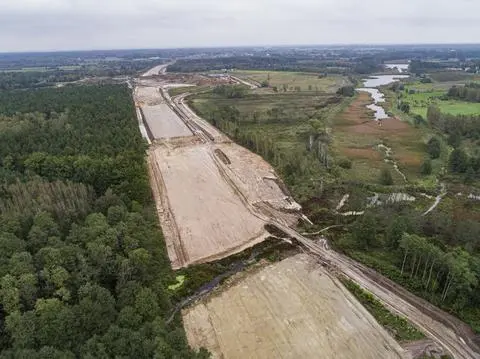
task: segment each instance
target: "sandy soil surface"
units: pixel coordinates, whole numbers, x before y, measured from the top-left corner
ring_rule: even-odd
[[[157,86],[139,86],[135,88],[134,94],[136,102],[141,106],[147,105],[150,106],[157,105],[165,103],[159,91],[158,83]]]
[[[184,323],[190,345],[196,348],[204,346],[213,353],[213,358],[336,358],[340,359],[363,358],[368,359],[407,358],[404,351],[357,301],[345,289],[308,255],[301,254],[265,268],[240,280],[231,287],[183,312]]]
[[[164,64],[156,66],[150,69],[143,74],[142,73],[142,77],[146,77],[158,75],[166,72],[166,69],[170,63],[166,63],[168,64]]]
[[[274,214],[278,218],[283,218],[290,225],[296,224],[298,217],[297,213],[302,209],[298,204],[292,201],[286,187],[281,185],[281,181],[271,166],[259,156],[244,148],[234,143],[225,143],[214,146],[222,152],[220,153],[216,152],[217,156],[224,154],[229,162],[225,167],[229,176],[240,190],[247,198],[248,202],[260,209],[264,210],[266,205],[272,209],[265,214],[271,216],[274,209],[278,212]],[[289,211],[293,212],[293,216],[288,216]]]
[[[148,125],[155,139],[191,136],[194,134],[189,129],[175,113],[171,109],[167,104],[160,104],[162,105],[148,106],[143,106],[142,110]]]
[[[165,89],[166,85],[161,85],[162,89],[152,86],[138,86],[135,91],[136,104],[141,108],[150,132],[155,140],[149,156],[150,176],[159,216],[173,268],[219,259],[240,251],[265,239],[268,234],[264,227],[272,215],[287,225],[297,224],[301,207],[292,200],[281,180],[276,175],[272,167],[260,157],[234,143],[226,136],[191,111],[184,103],[185,93],[172,99]]]
[[[154,138],[155,139],[179,137],[192,136],[194,135],[185,124],[169,106],[162,96],[158,88],[154,87],[137,87],[135,90],[135,97],[137,105],[140,106],[150,131]]]
[[[238,249],[243,245],[249,243],[257,243],[265,238],[264,221],[253,214],[245,205],[239,196],[226,180],[217,163],[208,145],[197,144],[193,146],[173,147],[165,145],[159,145],[153,152],[153,159],[157,172],[157,177],[161,176],[164,186],[161,190],[168,198],[168,203],[161,203],[162,207],[170,210],[178,232],[178,238],[170,238],[166,235],[168,251],[174,269],[188,264],[209,260],[221,254],[225,256]]]
[[[166,98],[176,105],[179,110],[188,118],[192,121],[199,127],[205,131],[210,134],[214,141],[219,143],[224,142],[232,142],[226,135],[221,132],[207,121],[201,118],[197,115],[186,105],[185,101],[185,97],[189,95],[189,93],[187,93],[171,98],[166,91],[165,94]]]
[[[412,359],[422,359],[426,356],[433,358],[441,358],[445,353],[442,348],[437,345],[433,340],[429,339],[425,339],[417,341],[408,343],[401,344],[403,348],[410,353]]]

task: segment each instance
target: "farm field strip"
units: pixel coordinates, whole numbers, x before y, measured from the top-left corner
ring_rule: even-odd
[[[332,75],[325,77],[312,73],[291,72],[285,71],[249,71],[241,70],[232,73],[238,78],[255,83],[261,84],[262,82],[267,81],[271,87],[276,87],[283,92],[284,88],[288,91],[328,91],[335,92],[337,88],[350,84],[344,77]]]
[[[402,100],[410,104],[411,110],[412,113],[421,115],[422,117],[426,118],[428,108],[431,104],[439,107],[442,112],[454,115],[471,115],[480,114],[480,103],[469,102],[460,100],[442,100],[441,98],[448,90],[448,88],[443,90],[436,90],[432,83],[428,89],[423,83],[424,86],[419,88],[415,85],[408,85],[407,90],[411,89],[417,91],[416,93],[406,93],[402,94]]]

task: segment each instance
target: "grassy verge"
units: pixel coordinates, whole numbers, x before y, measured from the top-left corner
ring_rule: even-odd
[[[397,341],[413,341],[425,338],[424,334],[411,324],[404,318],[393,314],[388,310],[376,299],[369,293],[365,291],[355,283],[347,279],[342,279],[341,281],[345,286],[374,317],[386,330],[392,334]]]
[[[369,253],[356,250],[348,250],[344,252],[353,259],[371,268],[400,285],[412,293],[428,301],[439,308],[457,317],[472,327],[476,333],[480,333],[480,309],[476,307],[469,307],[457,310],[441,301],[439,296],[426,291],[423,285],[418,281],[409,277],[410,275],[402,274],[399,268],[393,264],[394,262],[393,256],[389,253],[381,250],[370,251]]]

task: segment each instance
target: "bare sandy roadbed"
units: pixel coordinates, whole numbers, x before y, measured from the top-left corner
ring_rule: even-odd
[[[146,129],[152,139],[148,160],[151,184],[172,267],[176,269],[193,264],[216,260],[241,251],[262,241],[269,235],[264,226],[270,222],[270,217],[274,216],[287,225],[295,225],[300,215],[300,206],[292,199],[287,190],[270,165],[259,156],[234,143],[207,122],[196,115],[184,104],[185,94],[172,99],[165,89],[170,84],[158,83],[158,87],[143,81],[134,89],[134,99]]]
[[[193,134],[185,124],[169,106],[162,96],[158,88],[152,87],[137,87],[135,90],[135,98],[142,111],[149,129],[155,139],[193,136]]]
[[[158,104],[160,105],[148,106],[143,106],[142,110],[148,125],[155,139],[192,136],[193,134],[177,115],[169,108],[167,104]]]
[[[237,358],[304,358],[373,359],[408,358],[407,354],[339,282],[330,275],[308,255],[301,254],[264,268],[239,280],[230,287],[183,311],[183,318],[188,340],[191,346],[195,348],[205,347],[212,352],[214,358],[232,359]]]
[[[264,228],[264,221],[252,214],[225,179],[224,174],[220,171],[210,147],[203,144],[199,144],[192,146],[183,146],[173,148],[167,145],[159,145],[153,152],[154,167],[158,170],[156,176],[161,176],[164,187],[160,191],[166,195],[161,206],[170,210],[177,235],[166,235],[167,245],[173,268],[215,258],[219,255],[227,255],[231,251],[240,250],[244,244],[254,244],[264,239],[267,233]]]

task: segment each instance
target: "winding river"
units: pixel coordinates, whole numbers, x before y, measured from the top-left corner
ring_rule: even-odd
[[[381,86],[387,85],[400,80],[409,77],[408,75],[380,75],[378,76],[372,76],[368,79],[364,79],[363,88],[358,88],[357,91],[362,91],[367,92],[373,97],[374,103],[366,107],[374,111],[374,119],[377,121],[389,118],[385,110],[379,103],[384,103],[385,101],[384,94],[377,88]]]

